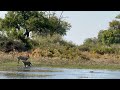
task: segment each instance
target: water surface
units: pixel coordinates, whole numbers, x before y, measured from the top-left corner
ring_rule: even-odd
[[[26,68],[20,67],[22,68],[17,68],[17,70],[9,71],[0,71],[0,79],[120,79],[120,70],[100,70],[96,69],[98,70],[94,69],[72,69],[60,68],[56,68],[40,67],[34,67]]]

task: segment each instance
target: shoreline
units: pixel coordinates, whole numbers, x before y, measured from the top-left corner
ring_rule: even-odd
[[[81,52],[81,53],[91,59],[88,60],[84,59],[79,58],[81,59],[70,59],[55,57],[52,58],[46,57],[32,56],[32,54],[29,60],[30,60],[30,61],[33,65],[33,67],[49,67],[64,68],[68,68],[72,69],[70,68],[81,69],[103,69],[118,70],[120,69],[120,55],[112,54],[108,54],[102,55],[94,53],[86,52]],[[24,67],[23,63],[21,61],[19,66],[16,65],[18,65],[17,60],[17,54],[15,54],[15,56],[11,53],[12,54],[1,53],[0,56],[0,70],[12,70],[13,68],[15,69],[20,66],[20,67]],[[19,55],[21,53],[18,53],[18,57]],[[38,54],[37,52],[36,54]],[[24,56],[24,53],[23,54]]]
[[[32,67],[46,67],[50,68],[48,67],[53,68],[60,68],[73,69],[98,69],[102,70],[106,69],[109,70],[120,70],[120,64],[116,64],[106,65],[83,65],[85,64],[79,65],[54,65],[40,64],[34,63]],[[18,66],[16,62],[4,62],[6,63],[2,63],[0,67],[0,71],[13,70],[13,71],[18,69],[19,68],[24,67],[24,65],[22,63]]]

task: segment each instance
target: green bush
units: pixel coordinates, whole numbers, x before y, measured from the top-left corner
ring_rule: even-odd
[[[24,51],[25,49],[25,44],[19,40],[12,39],[4,36],[0,35],[0,50],[6,52],[14,51],[12,50],[15,49],[17,51]],[[28,44],[29,44],[29,43],[28,42]]]
[[[102,54],[102,55],[105,54],[111,54],[115,53],[115,49],[111,47],[105,46],[98,46],[100,47],[96,47],[91,50],[95,52],[95,53]]]
[[[90,47],[85,45],[81,45],[80,47],[79,45],[79,50],[82,51],[90,51]]]

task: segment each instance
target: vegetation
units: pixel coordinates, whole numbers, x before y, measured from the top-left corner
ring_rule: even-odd
[[[34,33],[39,36],[40,34],[40,36],[44,36],[48,35],[53,36],[54,34],[58,34],[62,36],[66,34],[67,30],[69,30],[71,26],[69,23],[63,20],[62,19],[62,13],[61,16],[59,18],[54,14],[56,13],[49,13],[41,11],[8,11],[8,13],[6,14],[4,19],[0,19],[0,28],[1,34],[3,37],[11,39],[10,41],[12,40],[12,43],[14,43],[13,41],[18,41],[24,44],[25,49],[26,51],[32,48],[33,48],[31,44],[33,43],[31,42],[35,42],[30,39],[30,37],[33,37],[31,36],[30,36],[30,32],[33,36],[33,33]],[[17,49],[15,48],[13,47],[13,49]]]
[[[1,68],[6,65],[10,66],[7,68],[11,68],[10,65],[11,65],[16,68],[17,64],[16,57],[20,55],[24,55],[28,54],[30,55],[30,59],[34,65],[39,66],[55,66],[68,67],[89,68],[117,68],[118,70],[120,63],[120,33],[120,23],[118,19],[120,18],[120,15],[117,16],[116,19],[109,23],[109,28],[106,30],[102,30],[98,33],[98,37],[90,38],[89,38],[85,40],[83,45],[78,46],[71,42],[66,41],[62,38],[71,27],[70,23],[69,23],[62,19],[63,18],[62,13],[64,12],[61,12],[61,14],[58,18],[55,12],[39,11],[8,11],[7,15],[6,13],[4,20],[0,18],[0,58]]]
[[[120,44],[119,46],[120,42],[120,21],[118,20],[113,20],[113,21],[109,23],[109,28],[106,30],[100,30],[98,34],[98,37],[96,38],[89,38],[85,40],[84,44],[79,47],[81,49],[79,50],[85,51],[97,53],[102,55],[105,54],[120,54]],[[116,18],[116,19],[120,19],[119,14]]]

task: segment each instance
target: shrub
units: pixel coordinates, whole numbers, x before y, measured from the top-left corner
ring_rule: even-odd
[[[84,51],[90,51],[90,47],[85,45],[81,45],[80,47],[79,45],[79,50]]]
[[[101,46],[99,47],[92,48],[94,49],[92,51],[96,52],[94,53],[103,54],[101,55],[106,54],[111,54],[115,53],[115,49],[111,47],[105,46]]]

